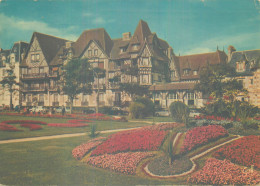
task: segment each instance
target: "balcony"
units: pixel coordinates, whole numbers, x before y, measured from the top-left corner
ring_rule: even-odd
[[[46,87],[44,86],[40,87],[24,87],[20,89],[24,92],[37,92],[46,91]]]
[[[52,106],[58,107],[59,106],[59,102],[52,102]]]
[[[99,88],[100,89],[105,89],[105,84],[99,84],[99,86],[97,84],[93,84],[93,88],[96,89],[98,89],[98,86]]]
[[[53,77],[54,78],[59,76],[59,73],[57,72],[52,72],[48,74],[49,77]]]
[[[105,106],[105,101],[99,101],[99,106]]]
[[[119,83],[109,83],[109,88],[112,89],[119,89],[120,85],[119,87]]]
[[[48,90],[51,91],[58,91],[59,89],[59,87],[57,86],[50,86]]]
[[[31,74],[23,74],[21,75],[21,79],[26,80],[42,79],[43,79],[47,77],[47,74],[45,73],[33,73]]]
[[[81,101],[81,106],[88,106],[88,102],[86,101],[82,102]]]

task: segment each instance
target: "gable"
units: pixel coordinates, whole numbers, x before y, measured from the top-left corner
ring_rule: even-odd
[[[95,58],[108,58],[107,56],[101,48],[97,43],[98,42],[92,41],[91,41],[84,51],[82,57],[80,58],[90,58],[88,59]]]
[[[30,46],[27,54],[26,63],[28,66],[29,67],[35,67],[44,66],[48,66],[48,65],[44,56],[38,40],[35,36]]]

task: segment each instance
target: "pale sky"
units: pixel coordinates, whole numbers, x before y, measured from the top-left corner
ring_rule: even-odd
[[[233,45],[238,50],[245,50],[260,49],[260,0],[126,0],[23,0],[0,0],[0,48],[6,49],[10,49],[14,42],[21,40],[29,42],[33,32],[35,31],[75,41],[84,30],[104,27],[112,39],[122,37],[122,33],[127,32],[133,33],[140,19],[142,19],[147,22],[152,32],[157,33],[157,36],[167,41],[173,48],[176,55],[180,54],[184,55],[198,53],[211,52],[216,50],[217,46],[221,49],[225,48],[225,52],[229,45]]]

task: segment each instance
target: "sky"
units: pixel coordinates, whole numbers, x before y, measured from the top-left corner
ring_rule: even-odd
[[[173,49],[176,55],[186,55],[199,53],[214,52],[218,48],[227,52],[227,47],[232,44],[238,51],[247,50],[260,49],[260,0],[0,0],[0,48],[6,49],[10,49],[15,41],[24,41],[29,42],[34,31],[43,33],[75,41],[84,30],[96,28],[104,28],[110,36],[113,39],[122,37],[122,33],[129,32],[133,34],[140,19],[147,22],[151,31],[156,33],[158,37],[167,41]]]

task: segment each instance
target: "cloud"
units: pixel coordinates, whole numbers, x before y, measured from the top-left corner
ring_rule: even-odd
[[[85,12],[81,15],[84,17],[89,17],[93,16],[93,14],[89,12]]]
[[[258,32],[253,32],[251,33],[245,33],[233,35],[225,36],[221,36],[209,39],[204,41],[200,43],[197,43],[196,46],[190,47],[191,49],[187,51],[184,52],[185,55],[191,54],[204,53],[216,51],[217,45],[221,51],[223,47],[227,48],[229,45],[233,45],[237,50],[246,50],[255,49],[259,48],[260,39],[259,34]]]
[[[101,17],[96,17],[93,21],[94,24],[104,24],[107,22]]]
[[[76,40],[77,36],[72,33],[74,32],[72,32],[76,27],[72,26],[67,28],[61,29],[49,26],[47,23],[40,21],[35,20],[31,21],[27,21],[16,17],[9,17],[2,13],[0,13],[0,40],[2,41],[2,45],[0,45],[0,47],[3,45],[11,46],[14,41],[21,40],[25,40],[26,37],[28,42],[29,40],[28,36],[31,37],[32,33],[35,31],[55,36],[60,37],[71,40]],[[7,42],[12,42],[10,43]]]

